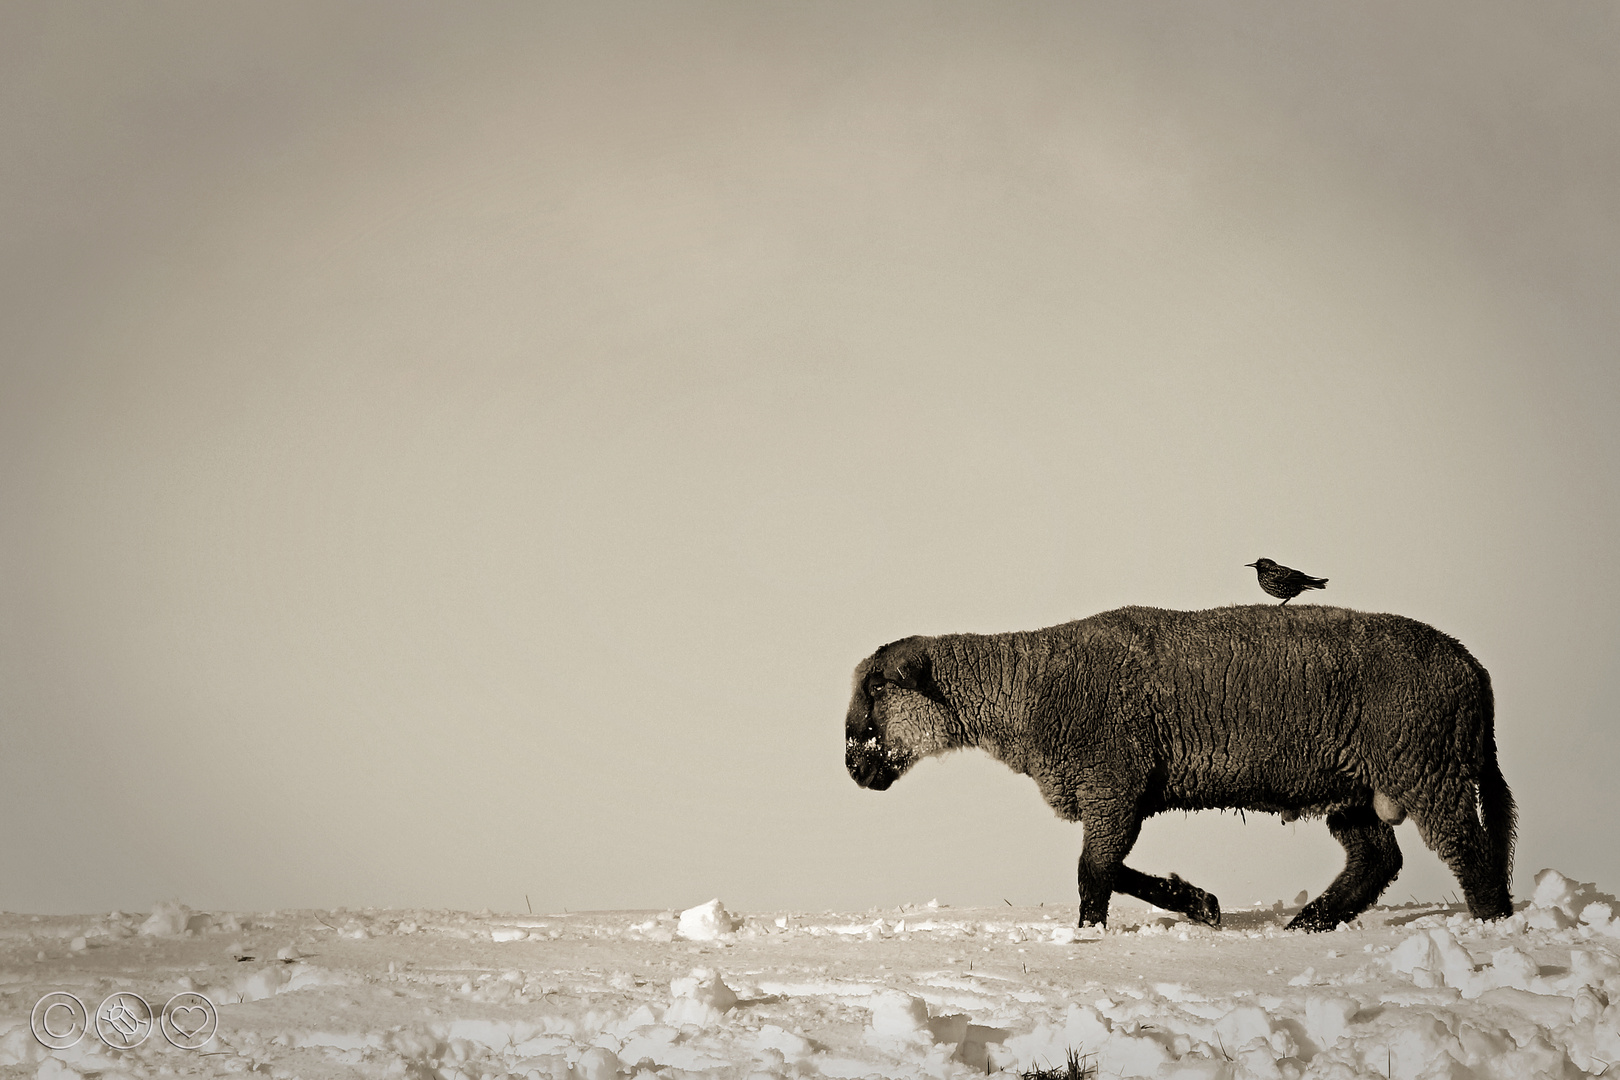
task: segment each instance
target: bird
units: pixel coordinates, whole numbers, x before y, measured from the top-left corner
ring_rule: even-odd
[[[1279,564],[1268,558],[1260,558],[1245,566],[1256,568],[1259,586],[1270,596],[1282,598],[1282,605],[1307,589],[1324,589],[1328,579],[1309,576],[1297,570]]]

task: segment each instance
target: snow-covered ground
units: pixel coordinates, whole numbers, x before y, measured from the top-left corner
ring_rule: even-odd
[[[1552,871],[1542,872],[1532,902],[1507,921],[1481,924],[1441,906],[1378,907],[1349,927],[1318,936],[1284,931],[1285,905],[1229,912],[1220,931],[1116,903],[1108,932],[1075,931],[1072,907],[961,909],[925,905],[860,914],[784,913],[731,915],[717,902],[680,912],[575,913],[528,917],[415,910],[200,913],[169,903],[146,915],[0,916],[0,1075],[50,1078],[254,1074],[278,1077],[538,1078],[689,1077],[957,1077],[1061,1065],[1072,1048],[1106,1077],[1524,1079],[1602,1075],[1620,1051],[1620,903]],[[69,1048],[49,1051],[35,1035],[45,994],[73,994],[91,1013],[120,991],[150,1002],[156,1022],[175,995],[204,995],[217,1009],[217,1030],[200,1049],[181,1049],[154,1027],[133,1050],[112,1050],[93,1028]],[[171,1032],[204,1034],[195,997],[183,997]],[[72,1010],[63,1003],[45,1018],[46,1037],[71,1038]]]

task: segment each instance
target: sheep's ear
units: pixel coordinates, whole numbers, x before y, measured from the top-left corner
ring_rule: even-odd
[[[886,681],[901,688],[919,693],[942,704],[947,703],[933,675],[932,660],[923,643],[915,638],[896,643],[888,649],[882,665],[882,674]]]

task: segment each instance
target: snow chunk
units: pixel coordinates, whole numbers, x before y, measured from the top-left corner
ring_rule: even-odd
[[[604,1047],[594,1046],[582,1053],[572,1072],[581,1080],[617,1080],[620,1074],[620,1061],[617,1055]]]
[[[0,1037],[0,1066],[22,1065],[41,1061],[46,1058],[49,1052],[32,1034],[28,1024],[13,1018],[13,1026]],[[0,1019],[0,1028],[4,1027],[6,1021]]]
[[[1576,882],[1554,869],[1546,868],[1537,873],[1531,902],[1533,906],[1545,910],[1558,910],[1570,919],[1572,924],[1577,918],[1583,906],[1596,898],[1593,884]]]
[[[185,935],[188,930],[195,932],[206,929],[210,919],[207,914],[194,912],[186,906],[176,901],[165,901],[157,904],[151,913],[138,929],[138,933],[144,936],[163,937],[177,937]]]
[[[290,978],[290,973],[284,968],[265,967],[230,980],[225,985],[224,999],[228,1001],[241,1002],[262,1000],[271,997],[280,992]]]
[[[754,1045],[757,1050],[773,1050],[781,1054],[786,1063],[796,1064],[811,1056],[816,1047],[806,1038],[775,1025],[767,1024],[762,1026],[754,1041]]]
[[[1362,1042],[1358,1047],[1365,1066],[1372,1066],[1369,1071],[1378,1072],[1380,1066],[1388,1068],[1388,1075],[1445,1079],[1471,1077],[1470,1073],[1457,1067],[1466,1054],[1459,1040],[1451,1034],[1443,1020],[1433,1015],[1418,1013],[1396,1017],[1390,1028],[1375,1039]]]
[[[1231,1080],[1234,1076],[1233,1066],[1230,1061],[1207,1058],[1188,1057],[1162,1070],[1158,1075],[1169,1080]],[[1253,1074],[1243,1073],[1245,1077]]]
[[[1522,1077],[1538,1080],[1563,1080],[1567,1077],[1585,1075],[1576,1068],[1563,1050],[1553,1045],[1543,1033],[1535,1033],[1520,1046],[1507,1031],[1500,1028],[1480,1028],[1469,1022],[1459,1024],[1458,1053],[1474,1076],[1494,1080],[1517,1080]]]
[[[928,1026],[928,1009],[925,1000],[896,990],[887,990],[874,994],[871,999],[872,1031],[876,1036],[907,1042],[933,1041]]]
[[[83,1080],[86,1074],[82,1073],[56,1058],[52,1057],[44,1060],[40,1065],[36,1074],[37,1080]]]
[[[1147,1034],[1132,1035],[1116,1030],[1098,1049],[1095,1056],[1099,1071],[1105,1075],[1117,1075],[1121,1077],[1156,1076],[1162,1067],[1174,1061],[1171,1052],[1161,1040]]]
[[[1386,961],[1393,971],[1410,975],[1417,986],[1427,988],[1449,986],[1461,991],[1464,998],[1477,998],[1483,991],[1496,985],[1493,974],[1476,972],[1472,958],[1448,929],[1436,927],[1407,939],[1393,950]]]
[[[735,932],[741,921],[726,911],[717,897],[704,904],[685,910],[680,914],[676,932],[681,937],[695,941],[714,940]]]
[[[647,940],[662,943],[674,941],[676,915],[672,912],[665,912],[653,918],[631,925],[628,929],[633,934],[641,935]]]
[[[1350,1033],[1352,1017],[1359,1011],[1359,1005],[1354,999],[1338,996],[1312,995],[1306,999],[1306,1033],[1322,1049],[1329,1048],[1341,1038]]]
[[[1476,970],[1472,958],[1447,929],[1435,928],[1405,940],[1385,960],[1394,972],[1409,974],[1417,986],[1427,988],[1449,987],[1459,991],[1463,998],[1472,1000],[1498,990],[1541,996],[1560,995],[1565,1011],[1573,1005],[1573,996],[1584,990],[1595,997],[1607,974],[1617,966],[1612,954],[1572,950],[1569,973],[1556,979],[1543,976],[1534,957],[1516,946],[1507,946],[1494,952],[1490,963]]]
[[[1438,955],[1435,950],[1433,942],[1426,933],[1419,933],[1408,938],[1393,950],[1385,960],[1393,972],[1410,975],[1421,968],[1431,968],[1436,965]]]
[[[1236,1050],[1255,1040],[1267,1040],[1273,1032],[1273,1026],[1269,1014],[1257,1005],[1240,1005],[1231,1010],[1217,1022],[1215,1029],[1224,1046],[1231,1050]]]
[[[1058,1067],[1064,1062],[1070,1049],[1088,1053],[1107,1039],[1113,1026],[1091,1005],[1070,1004],[1061,1027],[1042,1021],[1030,1033],[1009,1037],[1003,1044],[1005,1052],[1014,1060],[1019,1071]]]
[[[1615,925],[1613,915],[1617,902],[1615,897],[1598,891],[1594,884],[1577,882],[1549,867],[1538,872],[1530,906],[1521,913],[1525,926],[1535,929],[1556,931],[1569,928],[1583,922],[1607,933],[1620,936],[1620,926]]]
[[[695,968],[688,976],[671,980],[671,990],[673,997],[692,999],[715,1008],[722,1012],[729,1010],[737,1003],[738,998],[734,991],[724,983],[716,971],[706,968]]]
[[[719,1023],[724,1013],[736,1005],[738,998],[735,992],[723,982],[718,973],[711,969],[697,968],[685,977],[675,978],[671,983],[671,992],[674,1000],[664,1015],[664,1023],[673,1027],[688,1026],[707,1028]]]
[[[1605,901],[1594,901],[1583,908],[1580,914],[1581,923],[1611,936],[1620,937],[1620,921],[1615,918],[1613,902]]]
[[[1533,981],[1538,979],[1539,969],[1534,959],[1520,949],[1510,946],[1494,952],[1491,966],[1492,980],[1495,986],[1531,990]]]

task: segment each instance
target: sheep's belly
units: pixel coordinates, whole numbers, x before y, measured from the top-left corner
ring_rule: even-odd
[[[1177,777],[1168,777],[1163,787],[1147,795],[1148,811],[1227,809],[1279,814],[1290,820],[1300,816],[1321,816],[1348,805],[1365,803],[1370,793],[1346,776],[1329,774],[1305,778],[1298,784],[1282,785],[1240,775],[1189,774]]]

